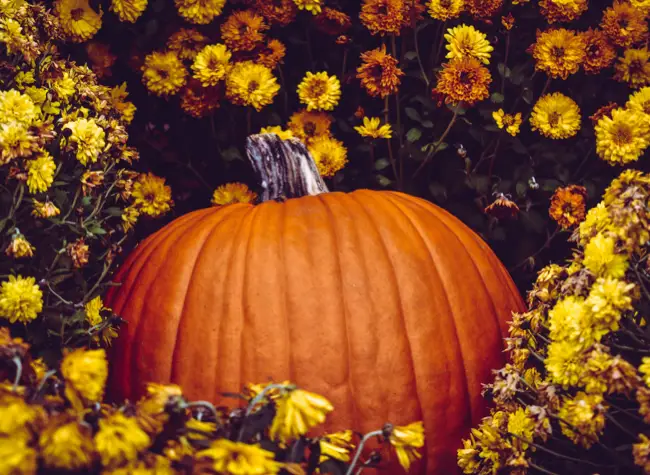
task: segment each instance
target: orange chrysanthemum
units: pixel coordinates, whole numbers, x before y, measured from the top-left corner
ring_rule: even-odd
[[[443,70],[439,73],[436,90],[444,95],[447,103],[455,103],[464,102],[470,105],[485,99],[489,96],[489,86],[492,80],[489,70],[476,59],[471,57],[464,57],[462,58],[456,58],[447,63],[443,64]]]
[[[583,37],[574,31],[561,28],[557,29],[552,29],[542,32],[538,30],[537,35],[536,42],[531,46],[532,54],[536,61],[535,68],[537,70],[546,72],[550,77],[559,77],[566,79],[569,75],[577,72],[585,57],[585,45]]]
[[[232,13],[228,18],[221,26],[221,33],[222,39],[231,51],[251,51],[264,40],[264,33],[268,28],[263,17],[251,10],[243,10]]]
[[[272,39],[259,47],[257,53],[256,62],[265,66],[273,70],[278,64],[282,64],[286,53],[286,46],[280,41],[276,39]]]
[[[611,115],[613,110],[619,108],[618,104],[614,102],[611,102],[606,105],[599,108],[593,115],[589,116],[589,118],[594,126],[599,122],[601,118],[605,117],[609,117],[611,120]]]
[[[644,14],[638,9],[628,3],[620,2],[615,2],[612,7],[607,8],[604,13],[600,26],[611,42],[620,47],[630,47],[643,41],[647,38],[648,29]]]
[[[612,65],[616,57],[616,50],[609,42],[605,34],[600,30],[596,29],[594,30],[590,28],[581,35],[585,43],[585,58],[583,63],[583,67],[586,73],[593,74],[600,72],[603,69]]]
[[[289,130],[293,133],[293,135],[308,144],[318,137],[328,137],[331,135],[330,130],[332,119],[327,113],[303,110],[293,114],[290,118],[288,125]]]
[[[403,19],[402,24],[402,28],[415,28],[419,21],[423,20],[424,16],[424,12],[426,11],[426,6],[421,3],[421,0],[403,0],[402,15]]]
[[[197,30],[190,28],[182,28],[170,36],[167,42],[167,46],[170,50],[175,51],[180,59],[185,60],[194,60],[198,53],[204,46],[208,44],[208,38]]]
[[[201,118],[208,116],[220,107],[220,100],[224,95],[223,83],[216,86],[208,87],[203,87],[199,81],[195,79],[191,79],[188,84],[181,92],[180,102],[182,110],[192,117]]]
[[[386,53],[386,46],[381,47],[361,54],[362,65],[357,68],[357,77],[369,95],[374,97],[379,96],[383,98],[397,91],[401,81],[400,77],[405,74],[398,66],[398,60]]]
[[[575,0],[567,2],[566,0],[541,0],[539,4],[542,13],[550,24],[557,22],[568,22],[576,19],[588,9],[587,0]]]
[[[646,48],[640,49],[634,49],[630,48],[625,51],[622,57],[619,56],[619,60],[615,67],[616,71],[614,78],[619,81],[628,83],[632,88],[637,88],[650,85],[650,53]]]
[[[482,19],[488,19],[492,17],[502,8],[503,4],[503,0],[467,0],[466,4],[466,8],[475,18]]]
[[[562,188],[558,188],[553,195],[549,209],[549,215],[554,220],[565,230],[573,228],[585,219],[586,209],[586,199],[587,193],[585,187],[576,185],[572,185]]]
[[[256,10],[270,23],[279,25],[280,26],[286,26],[292,22],[293,22],[297,14],[298,8],[293,0],[275,0],[271,1],[267,0],[256,0],[255,5]]]
[[[403,20],[403,0],[364,0],[359,17],[362,23],[373,35],[378,34],[382,36],[388,34],[392,34],[399,35]]]
[[[314,18],[315,25],[317,29],[326,34],[334,36],[338,36],[344,34],[352,25],[350,17],[345,13],[335,9],[326,7]]]
[[[500,220],[516,218],[520,210],[517,204],[502,193],[499,193],[494,202],[487,206],[484,210],[484,212]]]

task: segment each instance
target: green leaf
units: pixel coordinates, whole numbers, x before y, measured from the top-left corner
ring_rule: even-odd
[[[390,163],[389,162],[386,158],[381,158],[377,160],[374,165],[375,169],[379,171],[384,169],[388,167]]]
[[[228,162],[238,160],[243,160],[243,158],[238,148],[236,147],[231,147],[227,149],[226,149],[221,152],[221,155],[224,160]]]
[[[504,95],[498,92],[493,92],[490,99],[493,103],[498,104],[503,103],[505,98],[504,99]]]
[[[504,77],[505,78],[509,78],[511,74],[511,70],[503,63],[499,63],[497,66],[498,71],[500,76]]]
[[[533,93],[532,89],[526,88],[523,91],[522,97],[524,101],[528,104],[531,104],[533,100]]]
[[[518,196],[523,197],[526,195],[527,189],[528,188],[527,183],[523,182],[517,182],[516,187],[516,191]]]
[[[385,187],[389,186],[392,182],[392,180],[382,175],[377,175],[377,181],[380,185]]]
[[[434,125],[432,121],[428,120],[423,120],[425,121],[422,121],[421,125],[426,128],[433,128]]]
[[[408,107],[404,109],[406,114],[411,120],[418,122],[421,122],[421,118],[419,113],[416,109]]]
[[[443,202],[447,200],[447,191],[445,185],[441,183],[437,182],[431,182],[428,187],[429,191],[433,197],[437,202]]]
[[[110,207],[105,209],[106,213],[110,216],[120,216],[122,215],[122,211],[121,208],[117,207]]]
[[[406,52],[404,57],[409,61],[414,60],[417,58],[417,53],[414,51],[410,51]]]
[[[98,224],[94,224],[87,228],[88,232],[93,234],[96,235],[102,235],[106,234],[106,230],[105,230]]]
[[[421,130],[417,128],[412,128],[407,132],[406,136],[407,140],[412,143],[415,142],[421,138],[422,134]]]

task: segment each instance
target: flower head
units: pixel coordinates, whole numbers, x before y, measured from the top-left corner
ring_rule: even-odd
[[[84,308],[86,319],[91,326],[101,323],[102,319],[101,312],[106,309],[102,300],[100,296],[97,296],[85,304]]]
[[[217,473],[245,475],[272,475],[277,474],[282,467],[281,463],[275,461],[273,452],[267,451],[256,445],[235,442],[225,439],[219,439],[212,442],[208,448],[198,451],[195,456],[199,463],[205,462],[209,463],[211,469]]]
[[[68,129],[72,132],[68,139],[69,144],[76,145],[76,159],[83,165],[87,165],[89,161],[92,163],[96,162],[100,154],[103,150],[105,146],[105,133],[102,127],[99,126],[94,119],[89,119],[81,118],[66,124],[64,128]]]
[[[539,4],[540,10],[550,24],[557,22],[569,22],[575,20],[588,9],[587,0],[541,0]]]
[[[146,56],[142,67],[143,75],[143,82],[149,91],[156,95],[164,97],[175,94],[185,85],[188,72],[182,62],[174,51],[167,51],[165,52],[155,51]]]
[[[340,83],[338,79],[335,75],[330,76],[325,72],[314,73],[308,72],[298,87],[298,93],[300,101],[307,106],[307,111],[318,110],[323,110],[328,111],[333,110],[340,100],[341,94]]]
[[[370,118],[364,117],[362,126],[355,126],[354,129],[363,137],[368,137],[376,139],[379,138],[387,139],[391,138],[392,134],[392,130],[390,124],[385,124],[381,125],[381,120],[377,117]]]
[[[630,4],[625,2],[615,1],[612,6],[605,10],[600,26],[605,34],[614,45],[622,47],[629,47],[644,41],[647,36],[648,28],[645,18],[645,14]]]
[[[597,441],[605,426],[605,418],[604,414],[606,409],[603,403],[603,396],[598,394],[587,394],[583,392],[578,392],[575,397],[564,397],[559,413],[560,423],[563,434],[575,443],[587,448],[590,447]]]
[[[58,207],[48,200],[41,202],[37,200],[33,200],[33,207],[32,216],[40,218],[48,218],[56,216],[60,214],[60,211]]]
[[[322,8],[323,0],[293,0],[295,5],[301,10],[305,10],[315,15],[321,12]]]
[[[441,21],[445,21],[458,18],[465,8],[465,0],[430,0],[428,3],[428,12],[432,18]]]
[[[596,150],[598,155],[612,165],[619,163],[624,164],[638,160],[650,143],[648,122],[642,114],[632,109],[613,109],[610,116],[602,116],[595,126],[596,140]]]
[[[637,88],[650,85],[650,53],[646,48],[640,49],[629,48],[625,50],[623,56],[619,56],[618,61],[615,67],[616,71],[614,78],[619,81],[628,83],[632,88]]]
[[[28,323],[36,318],[43,308],[43,294],[36,282],[35,278],[10,275],[7,281],[2,282],[0,289],[0,317],[7,319],[11,323],[19,322],[24,323]]]
[[[65,390],[66,396],[73,406],[78,408],[91,403],[101,401],[103,398],[105,386],[108,375],[108,365],[104,349],[92,350],[80,349],[82,348],[66,352],[61,365],[61,372],[66,383]]]
[[[551,200],[551,204],[549,210],[549,215],[564,229],[569,229],[576,226],[585,219],[586,207],[585,201],[586,199],[586,188],[576,185],[571,185],[556,190]]]
[[[314,19],[314,21],[316,28],[325,33],[334,36],[338,36],[344,34],[352,25],[351,19],[348,15],[341,11],[333,8],[325,7]]]
[[[489,96],[489,86],[492,80],[489,70],[476,59],[472,57],[455,58],[444,65],[438,76],[438,81],[436,87],[436,91],[444,95],[447,102],[454,103],[464,102],[470,105],[483,100]]]
[[[536,62],[535,65],[536,70],[545,72],[552,77],[559,77],[566,79],[569,75],[577,72],[585,57],[585,44],[582,36],[571,30],[561,28],[557,29],[551,29],[544,32],[537,31],[537,39],[531,48],[533,56]]]
[[[88,0],[57,0],[55,4],[55,12],[59,19],[61,27],[68,37],[74,42],[82,42],[87,40],[94,36],[100,28],[102,24],[102,11],[97,12],[90,6]]]
[[[328,434],[320,438],[319,442],[320,448],[320,461],[321,463],[328,459],[338,460],[344,462],[350,462],[350,452],[354,447],[352,443],[351,443],[353,435],[351,429],[339,432]]]
[[[330,128],[332,123],[332,119],[327,113],[302,110],[291,115],[288,125],[289,129],[293,134],[296,137],[308,144],[317,138],[323,136],[330,137]]]
[[[104,467],[109,468],[114,468],[127,463],[136,461],[140,453],[147,449],[151,443],[151,439],[139,426],[135,418],[129,417],[120,412],[115,412],[108,417],[99,420],[99,429],[94,438],[95,446]]]
[[[420,421],[404,426],[397,426],[392,428],[389,437],[389,441],[396,451],[400,465],[407,471],[409,470],[412,462],[422,457],[419,451],[424,445],[424,424]]]
[[[133,23],[140,17],[146,8],[148,0],[112,0],[110,7],[111,11],[115,12],[121,21]]]
[[[629,99],[626,104],[626,108],[634,111],[639,113],[648,115],[650,120],[650,87],[643,87],[629,96]]]
[[[294,440],[305,434],[313,427],[324,422],[327,413],[332,411],[333,407],[329,401],[322,396],[300,389],[294,389],[283,392],[283,397],[276,400],[276,412],[269,431],[269,437],[273,440],[278,440],[284,443]]]
[[[33,253],[35,249],[24,236],[20,232],[16,231],[12,237],[12,239],[10,243],[7,247],[5,251],[6,255],[17,259],[27,257],[33,257]]]
[[[321,176],[326,177],[330,177],[343,168],[347,162],[347,150],[342,142],[328,136],[320,136],[309,143],[308,149],[313,157]]]
[[[259,134],[268,134],[273,133],[277,135],[282,140],[287,140],[294,137],[293,132],[289,129],[285,130],[280,126],[267,126],[269,127],[264,127],[260,130]]]
[[[195,24],[209,24],[214,18],[222,13],[223,8],[226,4],[226,0],[175,0],[175,4],[179,14],[188,21]]]
[[[470,14],[479,19],[488,19],[495,15],[503,6],[503,0],[466,0],[466,8]]]
[[[79,269],[83,267],[88,264],[90,252],[89,251],[89,247],[84,238],[82,237],[72,242],[67,245],[66,250],[68,254],[72,260],[74,268]]]
[[[471,57],[480,61],[484,64],[489,64],[491,53],[494,49],[487,40],[486,35],[473,27],[464,24],[453,28],[449,28],[444,36],[448,43],[445,48],[449,51],[445,57],[451,59],[458,58]]]
[[[40,116],[40,108],[34,102],[30,96],[22,93],[15,89],[11,89],[6,91],[0,91],[0,116],[5,123],[15,121],[26,125],[30,125]]]
[[[500,220],[505,219],[512,219],[517,217],[520,211],[518,205],[507,197],[502,193],[499,193],[494,201],[484,209],[484,212]]]
[[[375,97],[379,96],[383,98],[398,91],[401,80],[399,78],[405,74],[398,66],[398,61],[390,55],[386,53],[386,47],[381,47],[361,54],[362,65],[357,68],[357,77],[369,95]]]
[[[572,99],[558,92],[547,94],[539,99],[533,108],[530,119],[531,126],[533,130],[537,130],[543,135],[549,138],[556,139],[565,139],[573,136],[577,134],[580,128],[581,121],[580,110],[576,102]]]
[[[292,22],[295,18],[298,10],[297,4],[292,0],[278,0],[271,2],[267,0],[255,0],[255,9],[265,18],[267,22],[281,26],[286,26]]]
[[[252,10],[241,10],[233,12],[221,26],[221,35],[222,39],[228,48],[234,52],[245,51],[251,51],[264,40],[264,33],[268,28],[263,17]]]
[[[273,70],[278,64],[282,64],[286,53],[286,46],[280,41],[276,39],[272,39],[258,48],[256,62]]]
[[[226,96],[235,104],[255,107],[259,112],[264,106],[271,104],[280,89],[279,85],[271,70],[265,66],[249,61],[243,61],[234,65],[227,77],[226,82]]]
[[[42,152],[35,158],[26,162],[26,168],[28,171],[27,183],[30,193],[36,193],[48,191],[54,180],[54,174],[56,169],[56,165],[51,155],[46,152]]]
[[[226,77],[230,64],[229,62],[232,55],[228,50],[225,45],[222,44],[206,45],[196,56],[192,65],[192,69],[194,72],[194,78],[198,79],[204,87],[215,86]]]
[[[373,34],[381,34],[379,35],[394,34],[399,35],[403,20],[403,4],[402,0],[363,0],[359,17],[363,25]]]
[[[173,203],[171,196],[171,188],[165,184],[165,179],[154,175],[150,173],[145,174],[141,174],[138,180],[133,187],[132,195],[135,205],[139,211],[153,217],[157,217],[169,211]]]
[[[62,415],[52,419],[40,436],[39,440],[40,452],[45,466],[50,469],[68,471],[87,470],[93,461],[94,449],[90,427],[81,425],[76,419],[72,419],[67,415]]]
[[[628,267],[628,261],[625,255],[616,253],[614,238],[606,236],[600,232],[585,245],[583,265],[597,277],[609,277],[619,279],[623,277]]]
[[[612,65],[616,57],[616,49],[611,45],[606,36],[601,30],[588,28],[588,30],[582,33],[582,37],[585,43],[585,56],[583,66],[586,73],[593,74],[598,73],[603,69]]]
[[[500,130],[501,129],[505,128],[507,133],[513,136],[518,135],[522,121],[522,117],[521,113],[511,114],[507,114],[503,109],[499,109],[499,110],[492,113],[492,116]]]
[[[172,51],[176,53],[179,59],[184,60],[194,60],[197,55],[206,44],[208,44],[208,38],[197,30],[192,28],[181,28],[169,37],[167,43],[167,47]]]
[[[257,195],[248,188],[248,186],[242,183],[229,183],[219,187],[214,191],[212,199],[212,204],[217,205],[226,205],[236,203],[251,203],[256,199]]]

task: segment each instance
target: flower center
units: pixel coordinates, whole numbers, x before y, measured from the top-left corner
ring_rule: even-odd
[[[312,122],[306,122],[303,128],[306,135],[311,137],[315,134],[316,130],[316,124]]]
[[[249,83],[248,90],[249,93],[255,92],[259,87],[259,83],[256,81],[254,80]]]
[[[559,124],[561,116],[558,112],[554,111],[553,111],[549,113],[548,120],[549,124],[553,127],[555,127]]]
[[[562,58],[565,54],[565,49],[562,47],[556,46],[552,48],[551,54],[556,58]]]
[[[462,84],[467,84],[471,82],[472,76],[469,71],[461,71],[459,77],[459,82],[464,83]]]
[[[630,63],[629,67],[629,71],[631,75],[633,75],[642,74],[643,72],[644,67],[643,63],[639,60],[632,60]]]
[[[633,138],[633,135],[630,127],[625,124],[620,124],[614,132],[614,141],[618,146],[623,145],[631,143]]]
[[[84,10],[81,8],[76,8],[71,11],[71,15],[73,20],[78,21],[82,19],[83,18]]]
[[[311,85],[311,92],[314,97],[319,97],[325,94],[327,91],[326,85],[324,81],[320,80],[316,81],[314,81]]]

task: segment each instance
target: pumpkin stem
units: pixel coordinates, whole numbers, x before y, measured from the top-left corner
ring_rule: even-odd
[[[250,135],[246,140],[246,150],[249,161],[260,179],[260,185],[263,190],[259,197],[262,202],[271,200],[282,201],[291,198],[327,193],[328,190],[319,173],[313,158],[303,143],[297,139],[282,140],[276,133]]]

